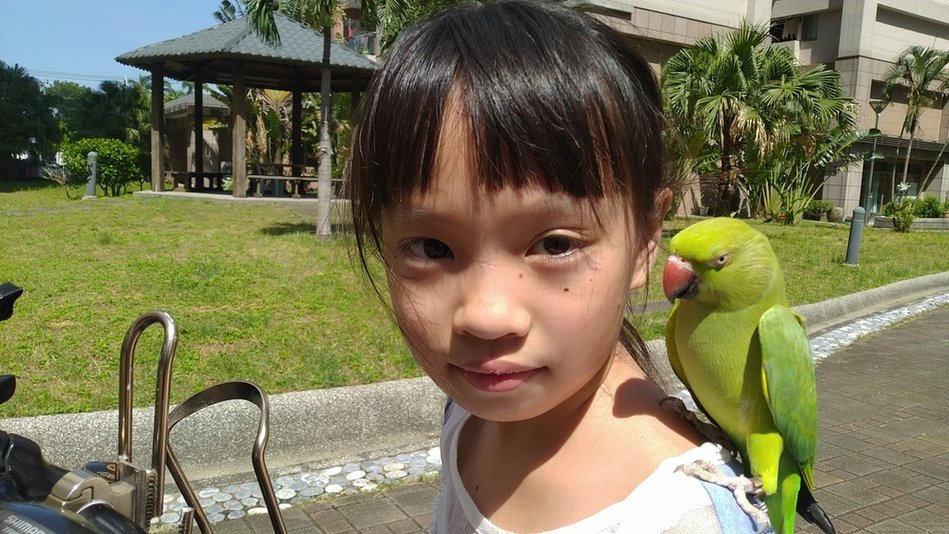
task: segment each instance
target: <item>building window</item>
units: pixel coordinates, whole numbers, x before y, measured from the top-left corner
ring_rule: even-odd
[[[819,16],[817,14],[813,14],[802,17],[800,41],[810,41],[817,40],[818,36],[818,24]]]
[[[772,23],[770,30],[770,34],[773,42],[785,42],[795,40],[797,39],[798,28],[800,20],[799,18],[792,18],[788,19],[778,20]]]
[[[773,21],[770,32],[773,42],[783,42],[796,40],[805,41],[812,41],[818,39],[818,14],[813,14],[802,16]]]

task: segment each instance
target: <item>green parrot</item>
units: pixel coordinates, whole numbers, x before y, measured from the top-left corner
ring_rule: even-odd
[[[814,365],[802,317],[789,309],[782,271],[766,237],[742,221],[730,218],[713,218],[691,225],[673,237],[663,275],[664,295],[674,303],[664,334],[671,368],[688,389],[699,408],[730,438],[737,448],[745,468],[763,494],[772,528],[779,534],[794,533],[795,511],[827,533],[834,533],[834,527],[813,497],[813,466],[816,450],[818,426]]]

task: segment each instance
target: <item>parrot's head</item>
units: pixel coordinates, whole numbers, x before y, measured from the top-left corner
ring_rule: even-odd
[[[783,280],[776,258],[766,237],[741,220],[730,218],[713,218],[691,225],[674,236],[670,243],[670,254],[665,265],[663,275],[663,287],[666,297],[673,303],[677,299],[698,301],[707,306],[725,309],[737,309],[758,302],[767,292],[779,288],[783,294]]]

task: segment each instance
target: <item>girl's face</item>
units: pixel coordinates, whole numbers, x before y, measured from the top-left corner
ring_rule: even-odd
[[[389,287],[395,316],[418,362],[446,393],[476,416],[492,421],[517,421],[537,417],[570,400],[594,394],[610,366],[630,289],[643,284],[650,261],[637,258],[633,244],[636,240],[622,201],[602,201],[593,206],[589,201],[547,191],[541,185],[488,192],[479,187],[469,167],[465,127],[449,114],[440,145],[431,189],[393,206],[384,214],[383,241]]]

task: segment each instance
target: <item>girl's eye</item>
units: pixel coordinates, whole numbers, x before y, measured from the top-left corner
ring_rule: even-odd
[[[440,241],[433,239],[424,238],[417,239],[407,244],[403,249],[406,250],[415,257],[430,259],[443,259],[452,257],[452,251],[447,245]]]
[[[567,255],[582,247],[582,243],[578,240],[563,236],[548,236],[540,240],[533,245],[528,253],[533,254],[542,254],[552,256],[562,256]]]

